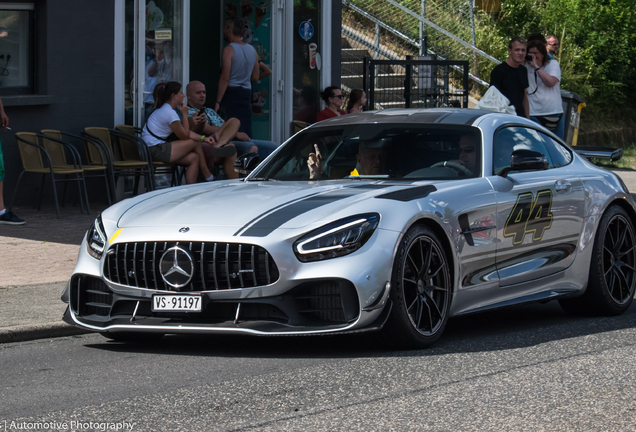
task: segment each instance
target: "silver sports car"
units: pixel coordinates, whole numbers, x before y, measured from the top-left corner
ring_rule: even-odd
[[[102,213],[92,224],[82,244],[78,262],[62,298],[68,305],[65,321],[118,340],[178,333],[244,333],[256,335],[301,335],[379,331],[378,336],[402,347],[425,347],[439,339],[450,317],[523,303],[556,299],[570,313],[612,315],[623,313],[633,301],[636,278],[635,202],[618,176],[593,165],[539,125],[522,118],[479,110],[438,109],[430,110],[394,110],[348,115],[315,124],[292,137],[243,180],[216,182],[159,190],[117,203]]]

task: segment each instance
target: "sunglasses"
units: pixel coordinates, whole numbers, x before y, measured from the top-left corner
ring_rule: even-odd
[[[334,95],[330,97],[335,97],[341,99],[345,98],[344,97],[343,95]]]
[[[548,43],[549,46],[558,46],[561,44],[557,43]]]
[[[463,147],[465,148],[460,148],[460,153],[464,153],[469,154],[475,152],[475,147]]]

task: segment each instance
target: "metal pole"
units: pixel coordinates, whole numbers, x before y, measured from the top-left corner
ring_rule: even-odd
[[[369,80],[370,88],[369,86],[368,100],[369,106],[371,110],[376,110],[375,103],[375,99],[374,95],[375,91],[375,66],[373,61],[369,61]]]
[[[472,38],[472,46],[476,46],[475,24],[474,19],[474,0],[468,0],[469,4],[470,14],[470,18]],[[477,54],[478,53],[474,52],[474,75],[479,77],[478,62]]]
[[[370,96],[369,87],[368,85],[369,81],[369,57],[365,56],[364,58],[363,56],[363,79],[362,88],[365,94]],[[369,110],[369,97],[367,100],[367,106],[365,106],[365,110]]]
[[[374,52],[374,56],[373,56],[376,61],[379,57],[380,39],[380,27],[378,23],[376,23],[375,27]]]
[[[419,37],[420,41],[423,41],[425,37],[425,25],[424,23],[421,19],[419,22]],[[426,14],[426,0],[421,0],[421,14],[422,18],[425,18]],[[427,53],[425,44],[421,44],[420,49],[420,56],[425,56]]]
[[[405,75],[404,92],[405,108],[411,108],[411,92],[412,70],[412,64],[410,61],[406,66]],[[413,60],[413,56],[406,56],[406,61]]]

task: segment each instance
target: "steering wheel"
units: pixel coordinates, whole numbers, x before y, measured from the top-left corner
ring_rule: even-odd
[[[460,174],[462,174],[466,176],[472,176],[472,172],[464,166],[459,163],[452,161],[442,161],[444,162],[439,162],[432,165],[432,167],[446,167],[451,168],[458,172]]]

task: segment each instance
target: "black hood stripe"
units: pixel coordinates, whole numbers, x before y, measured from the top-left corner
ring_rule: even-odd
[[[306,195],[291,201],[286,202],[275,207],[270,209],[264,213],[256,217],[251,220],[237,231],[233,236],[241,235],[242,231],[246,230],[248,228],[258,220],[263,218],[279,209],[292,204],[296,202],[301,201],[319,194],[314,192],[314,194]]]
[[[241,234],[241,236],[264,237],[268,235],[275,230],[290,220],[300,215],[320,207],[358,194],[360,192],[339,190],[333,192],[312,196],[295,202],[270,213],[263,217]],[[244,229],[243,227],[239,232]]]
[[[431,185],[427,185],[425,186],[413,187],[392,192],[381,195],[376,196],[376,198],[383,199],[388,199],[406,202],[417,199],[426,197],[431,193],[437,190],[435,186]]]

